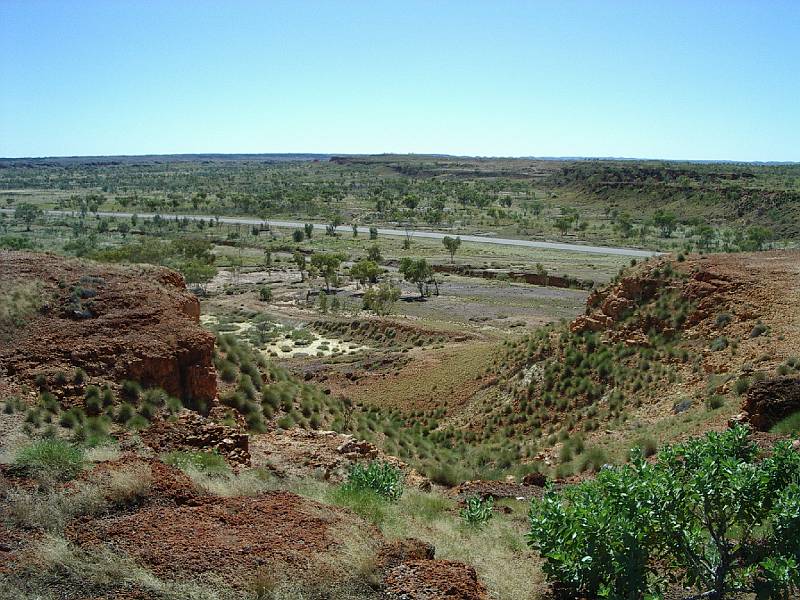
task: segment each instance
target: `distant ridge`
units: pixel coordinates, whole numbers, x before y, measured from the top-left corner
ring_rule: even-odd
[[[234,154],[214,153],[197,153],[193,154],[166,154],[89,156],[37,157],[0,158],[0,164],[33,162],[39,164],[126,164],[149,163],[196,162],[200,161],[219,162],[244,161],[273,162],[329,160],[333,154],[295,153],[238,153]]]
[[[751,161],[663,158],[639,158],[606,156],[600,157],[578,156],[479,156],[426,153],[389,153],[372,154],[364,153],[205,153],[167,154],[66,156],[24,157],[0,157],[0,165],[5,165],[25,163],[63,165],[73,164],[100,165],[148,163],[211,162],[226,162],[247,161],[271,163],[278,162],[307,161],[325,161],[338,158],[357,158],[388,159],[392,158],[413,159],[508,160],[546,161],[563,162],[648,162],[697,164],[786,165],[800,164],[796,161]]]

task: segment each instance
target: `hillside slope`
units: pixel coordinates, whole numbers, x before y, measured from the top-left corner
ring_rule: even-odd
[[[797,372],[800,334],[800,252],[769,252],[748,254],[694,256],[680,262],[668,256],[632,267],[608,286],[591,294],[585,313],[569,323],[542,329],[510,347],[505,357],[497,360],[493,368],[500,378],[502,393],[480,421],[506,429],[508,437],[531,440],[530,449],[540,451],[535,457],[550,464],[571,462],[573,453],[562,448],[600,442],[621,452],[636,437],[649,436],[660,442],[725,423],[730,416],[739,411],[740,399],[754,383]]]

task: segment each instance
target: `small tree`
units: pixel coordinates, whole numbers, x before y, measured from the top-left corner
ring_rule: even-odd
[[[311,264],[319,273],[324,279],[326,286],[326,291],[330,294],[330,284],[337,282],[337,271],[342,263],[347,257],[340,253],[315,253],[311,259]]]
[[[394,304],[400,297],[401,292],[399,287],[389,282],[383,282],[377,286],[370,287],[365,293],[363,299],[363,308],[382,316],[390,313]]]
[[[305,254],[299,251],[295,251],[293,254],[293,261],[300,273],[301,277],[301,282],[305,282],[305,273],[307,269],[307,260]]]
[[[313,234],[314,228],[313,224],[311,223],[306,223],[304,226],[304,230],[305,236],[307,239],[311,239]]]
[[[205,289],[205,285],[217,274],[217,268],[213,265],[204,262],[199,260],[190,260],[180,265],[179,269],[184,276],[187,284],[192,285],[199,285],[201,289]]]
[[[762,250],[764,246],[770,239],[772,234],[770,230],[759,226],[752,226],[747,231],[747,242],[745,245],[747,249],[754,250]]]
[[[630,237],[633,230],[633,223],[631,215],[627,212],[623,212],[618,215],[616,224],[619,231],[622,236],[626,238]]]
[[[336,230],[342,223],[342,217],[337,213],[331,214],[330,220],[326,227],[326,231],[327,235],[334,236],[336,235]]]
[[[370,226],[369,231],[369,239],[372,240],[376,240],[378,236],[378,228],[374,226]]]
[[[697,227],[696,232],[699,238],[698,242],[698,246],[703,249],[709,249],[713,244],[715,237],[715,232],[714,228],[707,224],[703,224]]]
[[[405,280],[417,286],[422,299],[425,295],[426,284],[430,282],[433,274],[433,270],[425,259],[413,259],[405,256],[400,263],[399,270]]]
[[[675,214],[669,211],[665,211],[662,209],[658,209],[655,213],[653,219],[653,224],[661,230],[661,237],[670,238],[677,226],[677,218]]]
[[[305,238],[305,234],[304,230],[300,229],[296,229],[298,230],[294,230],[292,234],[292,238],[295,243],[299,243],[303,241]]]
[[[442,241],[445,248],[450,255],[451,263],[455,262],[454,261],[454,256],[461,244],[461,240],[458,236],[454,238],[449,236],[445,236]]]
[[[375,283],[381,271],[380,267],[374,262],[370,260],[361,260],[353,265],[350,270],[350,275],[362,285],[369,283]]]
[[[31,231],[31,226],[35,221],[36,219],[40,218],[43,214],[42,210],[37,206],[31,203],[22,203],[16,206],[14,214],[15,219],[24,222],[26,226],[26,231]]]
[[[130,229],[130,225],[127,222],[123,221],[124,222],[120,222],[117,226],[117,231],[121,234],[123,238],[126,238],[126,236]]]
[[[353,234],[353,238],[357,238],[358,236],[358,225],[355,223],[354,223],[351,225]]]
[[[383,257],[381,253],[380,249],[377,244],[374,244],[367,249],[367,259],[379,264],[383,261]]]
[[[565,216],[560,216],[555,221],[555,225],[558,230],[564,235],[571,229],[573,221],[571,217]]]

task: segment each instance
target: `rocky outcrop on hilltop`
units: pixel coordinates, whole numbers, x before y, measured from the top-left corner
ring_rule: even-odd
[[[693,338],[714,336],[724,333],[746,338],[759,319],[770,320],[776,308],[783,309],[790,296],[797,293],[798,272],[790,267],[800,258],[796,252],[765,252],[754,254],[726,254],[692,257],[680,262],[667,257],[637,266],[606,287],[593,291],[587,301],[586,313],[576,318],[569,326],[573,334],[588,331],[602,332],[611,341],[644,342],[646,336],[655,331],[671,338],[677,331],[690,331]]]
[[[0,251],[0,279],[6,289],[36,289],[36,309],[13,324],[14,329],[0,338],[0,375],[21,384],[44,381],[50,389],[70,383],[75,369],[82,369],[93,383],[117,383],[125,379],[135,380],[147,387],[160,387],[173,396],[206,404],[216,396],[217,382],[213,359],[214,337],[199,326],[200,307],[197,298],[187,291],[182,275],[166,268],[140,265],[122,267],[43,254]],[[78,384],[75,395],[82,393]]]
[[[552,424],[593,435],[617,433],[626,419],[646,428],[688,410],[699,416],[704,426],[722,426],[747,392],[744,409],[754,427],[764,429],[797,410],[796,392],[789,381],[778,381],[780,377],[800,375],[797,341],[800,337],[800,251],[771,251],[767,252],[660,257],[632,266],[607,286],[590,294],[585,313],[566,326],[536,331],[527,339],[512,346],[499,365],[507,370],[505,391],[511,395],[512,411],[500,404],[493,418],[502,426],[516,428],[519,434],[543,429]],[[535,459],[554,463],[562,448],[557,442]]]

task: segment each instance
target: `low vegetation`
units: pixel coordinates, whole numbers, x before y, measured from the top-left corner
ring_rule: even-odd
[[[546,576],[576,594],[616,598],[638,598],[663,593],[669,578],[695,589],[700,596],[720,600],[740,592],[755,592],[763,598],[783,598],[800,588],[799,566],[800,554],[800,455],[785,442],[777,443],[770,456],[760,459],[757,447],[749,441],[747,428],[739,427],[662,449],[655,463],[646,462],[640,452],[628,466],[602,469],[596,478],[559,493],[552,490],[531,506],[529,544],[543,555]]]

